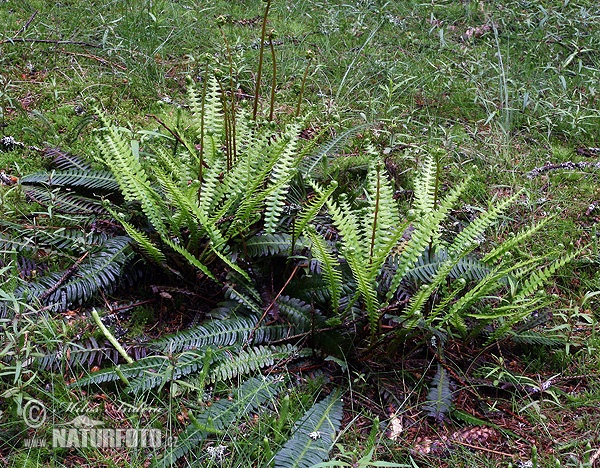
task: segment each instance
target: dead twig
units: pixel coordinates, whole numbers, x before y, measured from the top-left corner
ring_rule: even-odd
[[[83,260],[88,256],[89,252],[85,252],[71,267],[69,267],[66,271],[52,287],[41,293],[38,299],[41,301],[45,300],[47,298],[62,286],[78,269]]]
[[[154,119],[170,133],[180,144],[189,149],[189,148],[185,141],[174,131],[163,122],[160,118],[155,115],[151,114],[147,114],[146,116]],[[202,163],[203,167],[207,168],[209,167],[207,163],[206,162],[202,160]]]
[[[30,38],[17,38],[11,38],[0,40],[0,45],[7,43],[13,43],[17,42],[28,43],[42,43],[60,45],[78,45],[86,47],[97,48],[102,48],[102,44],[95,44],[81,41],[61,40],[42,39]]]
[[[34,12],[22,27],[16,32],[12,38],[13,42],[17,36],[26,30],[34,19],[37,14],[38,14],[38,10],[35,10]]]
[[[257,323],[251,333],[247,341],[249,343],[253,338],[254,334],[260,325],[263,321],[267,314],[273,307],[278,299],[281,295],[285,289],[294,277],[300,266],[298,263],[294,268],[291,274],[285,283],[276,296],[265,310]]]
[[[80,53],[67,51],[63,50],[62,53],[69,55],[87,58],[97,61],[104,65],[108,65],[123,71],[127,71],[127,68],[124,66],[107,60],[103,58],[96,55]]]

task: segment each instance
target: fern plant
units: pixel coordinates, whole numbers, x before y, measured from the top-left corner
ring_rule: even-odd
[[[331,221],[340,237],[338,244],[333,244],[317,231],[318,225],[314,222],[304,230],[311,241],[311,250],[327,287],[327,294],[323,298],[344,319],[364,319],[369,331],[371,345],[376,344],[380,336],[379,327],[382,320],[394,327],[399,337],[431,330],[443,330],[453,336],[468,340],[486,334],[488,342],[518,335],[511,331],[533,313],[547,306],[549,298],[540,293],[542,287],[555,272],[577,256],[578,252],[559,254],[550,265],[544,256],[519,261],[507,255],[514,247],[536,233],[546,222],[525,229],[509,241],[500,245],[484,256],[476,254],[484,231],[498,221],[521,194],[516,193],[480,215],[452,239],[443,237],[444,227],[453,207],[469,182],[468,177],[444,196],[440,196],[436,161],[432,156],[426,159],[415,182],[413,208],[403,217],[393,199],[391,185],[374,156],[367,176],[364,199],[352,203],[343,195],[334,200],[327,192],[326,203]],[[326,190],[315,184],[316,193],[325,194]],[[350,287],[350,293],[342,293],[342,286]]]

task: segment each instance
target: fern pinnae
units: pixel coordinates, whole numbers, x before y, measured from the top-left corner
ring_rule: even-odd
[[[534,271],[525,282],[518,292],[515,298],[517,300],[521,298],[524,298],[535,293],[548,281],[550,277],[554,275],[556,271],[572,261],[581,254],[581,250],[576,250],[560,257],[548,266],[538,271]]]
[[[41,172],[26,175],[20,179],[20,184],[42,184],[50,186],[61,186],[76,187],[91,190],[115,191],[119,185],[111,173],[107,171],[102,171],[89,169],[85,170],[77,169],[66,169],[61,171]]]
[[[443,421],[450,410],[452,406],[452,392],[450,388],[450,380],[448,376],[448,373],[442,365],[438,364],[437,371],[431,384],[430,390],[428,394],[424,409],[429,415],[439,422]]]
[[[539,222],[522,230],[514,236],[507,239],[502,242],[495,248],[483,257],[482,261],[489,262],[496,260],[517,246],[522,244],[527,239],[535,234],[551,220],[554,219],[554,216],[550,216],[543,219]]]
[[[392,279],[390,287],[386,296],[386,306],[390,302],[406,273],[423,253],[430,243],[432,238],[439,235],[440,224],[447,216],[451,208],[464,190],[469,182],[468,178],[449,192],[434,211],[424,215],[416,225],[414,230],[404,248],[398,257],[396,270]]]
[[[309,409],[295,425],[296,429],[292,436],[274,457],[275,468],[307,468],[325,460],[328,456],[340,427],[343,414],[343,405],[341,401],[339,392],[335,391]]]
[[[313,228],[307,230],[307,234],[312,244],[312,252],[315,258],[320,262],[324,277],[328,285],[328,288],[331,295],[331,303],[333,311],[338,312],[340,304],[339,304],[342,287],[342,276],[337,267],[338,262],[328,248],[325,240]]]
[[[332,181],[326,189],[321,188],[315,181],[308,181],[317,194],[302,210],[295,219],[293,235],[295,239],[298,239],[308,225],[317,215],[331,196],[338,186],[337,181]]]
[[[108,207],[105,207],[115,219],[119,219],[119,222],[128,234],[141,248],[150,258],[161,266],[166,260],[164,253],[150,240],[148,236],[134,227],[134,226],[120,218],[118,214]]]
[[[413,206],[423,214],[429,213],[435,209],[435,175],[437,168],[437,163],[432,155],[427,155],[424,162],[419,168],[418,175],[414,183],[414,199]]]
[[[505,199],[496,205],[490,210],[483,213],[474,220],[464,229],[460,232],[456,238],[448,248],[448,252],[450,256],[454,256],[466,253],[474,249],[477,244],[476,240],[477,236],[481,235],[487,228],[497,221],[501,214],[509,208],[520,196],[522,192],[517,192],[512,196]]]

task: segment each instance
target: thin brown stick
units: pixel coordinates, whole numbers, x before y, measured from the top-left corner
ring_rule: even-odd
[[[298,263],[294,268],[290,276],[285,283],[276,296],[265,310],[261,317],[252,331],[248,339],[248,343],[253,337],[255,332],[258,328],[268,313],[272,308],[285,289],[289,284],[294,277],[300,266]]]
[[[111,62],[103,58],[96,55],[73,52],[63,50],[62,53],[69,55],[82,57],[91,59],[100,62],[101,64],[111,66],[119,69],[123,71],[127,71],[127,68],[125,66]]]
[[[42,43],[60,45],[78,45],[87,47],[98,48],[102,48],[102,44],[97,44],[89,43],[81,41],[59,40],[44,39],[26,38],[20,38],[15,38],[4,39],[0,41],[0,44],[19,42],[28,43]]]
[[[89,255],[89,250],[77,260],[72,266],[68,268],[58,281],[51,287],[45,291],[41,293],[38,299],[41,301],[46,299],[63,285],[78,269],[83,260]]]
[[[504,452],[497,451],[474,445],[465,442],[453,440],[451,440],[450,443],[464,446],[477,450],[479,450],[494,454],[499,455],[506,457],[513,458],[517,455],[513,454],[509,454]]]
[[[35,10],[34,12],[23,26],[16,32],[12,38],[13,41],[18,36],[27,29],[38,13],[38,10]]]
[[[155,115],[151,114],[146,114],[147,117],[150,117],[154,119],[170,133],[178,142],[186,148],[187,148],[187,145],[185,141],[175,132],[163,122],[160,118]],[[203,161],[202,160],[202,165],[207,168],[210,166]]]

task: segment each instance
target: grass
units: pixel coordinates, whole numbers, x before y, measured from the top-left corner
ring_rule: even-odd
[[[502,350],[494,351],[496,370],[546,379],[556,374],[579,377],[561,381],[541,397],[497,395],[515,416],[504,429],[502,441],[486,445],[497,454],[462,448],[428,462],[441,466],[498,466],[510,460],[497,453],[515,453],[521,461],[531,460],[530,446],[538,446],[539,466],[585,466],[600,445],[596,408],[600,393],[595,377],[599,372],[597,324],[598,299],[585,293],[600,290],[597,225],[599,212],[588,208],[600,198],[598,171],[554,171],[529,179],[526,173],[548,162],[596,161],[577,152],[578,148],[597,147],[600,140],[599,82],[600,10],[594,2],[506,2],[502,4],[448,0],[433,3],[362,0],[354,2],[307,1],[285,2],[273,0],[268,25],[276,30],[277,79],[275,119],[281,123],[293,120],[307,62],[306,50],[314,51],[301,107],[306,129],[346,128],[359,123],[377,121],[372,131],[362,132],[388,157],[390,170],[399,190],[410,189],[410,176],[427,147],[445,153],[444,183],[450,185],[464,177],[465,169],[476,165],[477,174],[463,203],[476,209],[524,188],[519,204],[501,224],[494,227],[492,242],[499,242],[521,226],[555,215],[545,229],[520,253],[524,256],[560,251],[567,245],[587,246],[571,270],[562,271],[548,292],[559,294],[563,308],[554,312],[556,326],[582,344],[557,351],[501,355]],[[0,2],[0,24],[6,25],[0,39],[0,130],[28,146],[58,146],[93,159],[98,154],[93,142],[91,108],[94,101],[128,129],[160,130],[152,114],[174,122],[177,112],[171,104],[185,102],[185,76],[200,77],[206,54],[223,70],[230,68],[222,38],[216,27],[216,16],[225,14],[229,20],[223,29],[231,48],[236,87],[242,97],[253,97],[260,42],[260,18],[264,4],[258,1],[133,1],[47,2]],[[372,448],[362,442],[371,434],[374,416],[385,417],[376,436],[376,456],[401,463],[423,463],[406,448],[419,437],[433,439],[452,430],[428,424],[419,406],[431,375],[400,372],[388,377],[392,402],[370,392],[361,370],[350,370],[354,398],[343,422],[352,423],[340,436],[340,459],[364,456]],[[291,395],[288,417],[246,422],[242,428],[232,428],[221,441],[228,446],[223,466],[251,466],[247,454],[254,450],[254,463],[263,463],[269,440],[281,442],[282,426],[288,428],[306,410],[319,392],[319,377],[310,376],[297,394]],[[35,341],[48,344],[94,335],[93,327],[82,314],[55,318],[53,323],[37,323],[32,319],[10,324],[11,348],[24,360],[35,353]],[[0,444],[1,456],[14,466],[63,466],[84,461],[91,466],[143,466],[143,454],[93,453],[26,448],[10,454]],[[8,369],[2,364],[1,396],[17,401],[49,391],[26,370]],[[331,166],[331,176],[350,187],[361,169],[364,138],[357,138]],[[19,177],[47,164],[35,150],[0,151],[0,170]],[[180,395],[171,389],[165,418],[158,421],[151,416],[125,415],[119,423],[132,428],[174,423],[191,418],[177,403]],[[6,220],[45,215],[26,203],[16,189],[0,189],[0,212]],[[403,410],[404,445],[391,442],[384,433],[393,412]],[[266,50],[259,111],[266,117],[269,108],[270,54]],[[116,391],[106,393],[102,416],[110,415],[111,406],[134,400]],[[58,379],[50,385],[58,405],[74,397]],[[138,332],[149,328],[155,317],[141,313],[129,326]],[[17,415],[2,407],[0,431],[9,431]],[[218,460],[204,453],[201,466],[218,466]],[[97,395],[78,395],[92,406]],[[176,328],[183,319],[171,316],[169,326]],[[491,415],[497,403],[491,400],[485,402]],[[63,423],[73,416],[63,411]],[[226,444],[235,437],[239,444]]]

